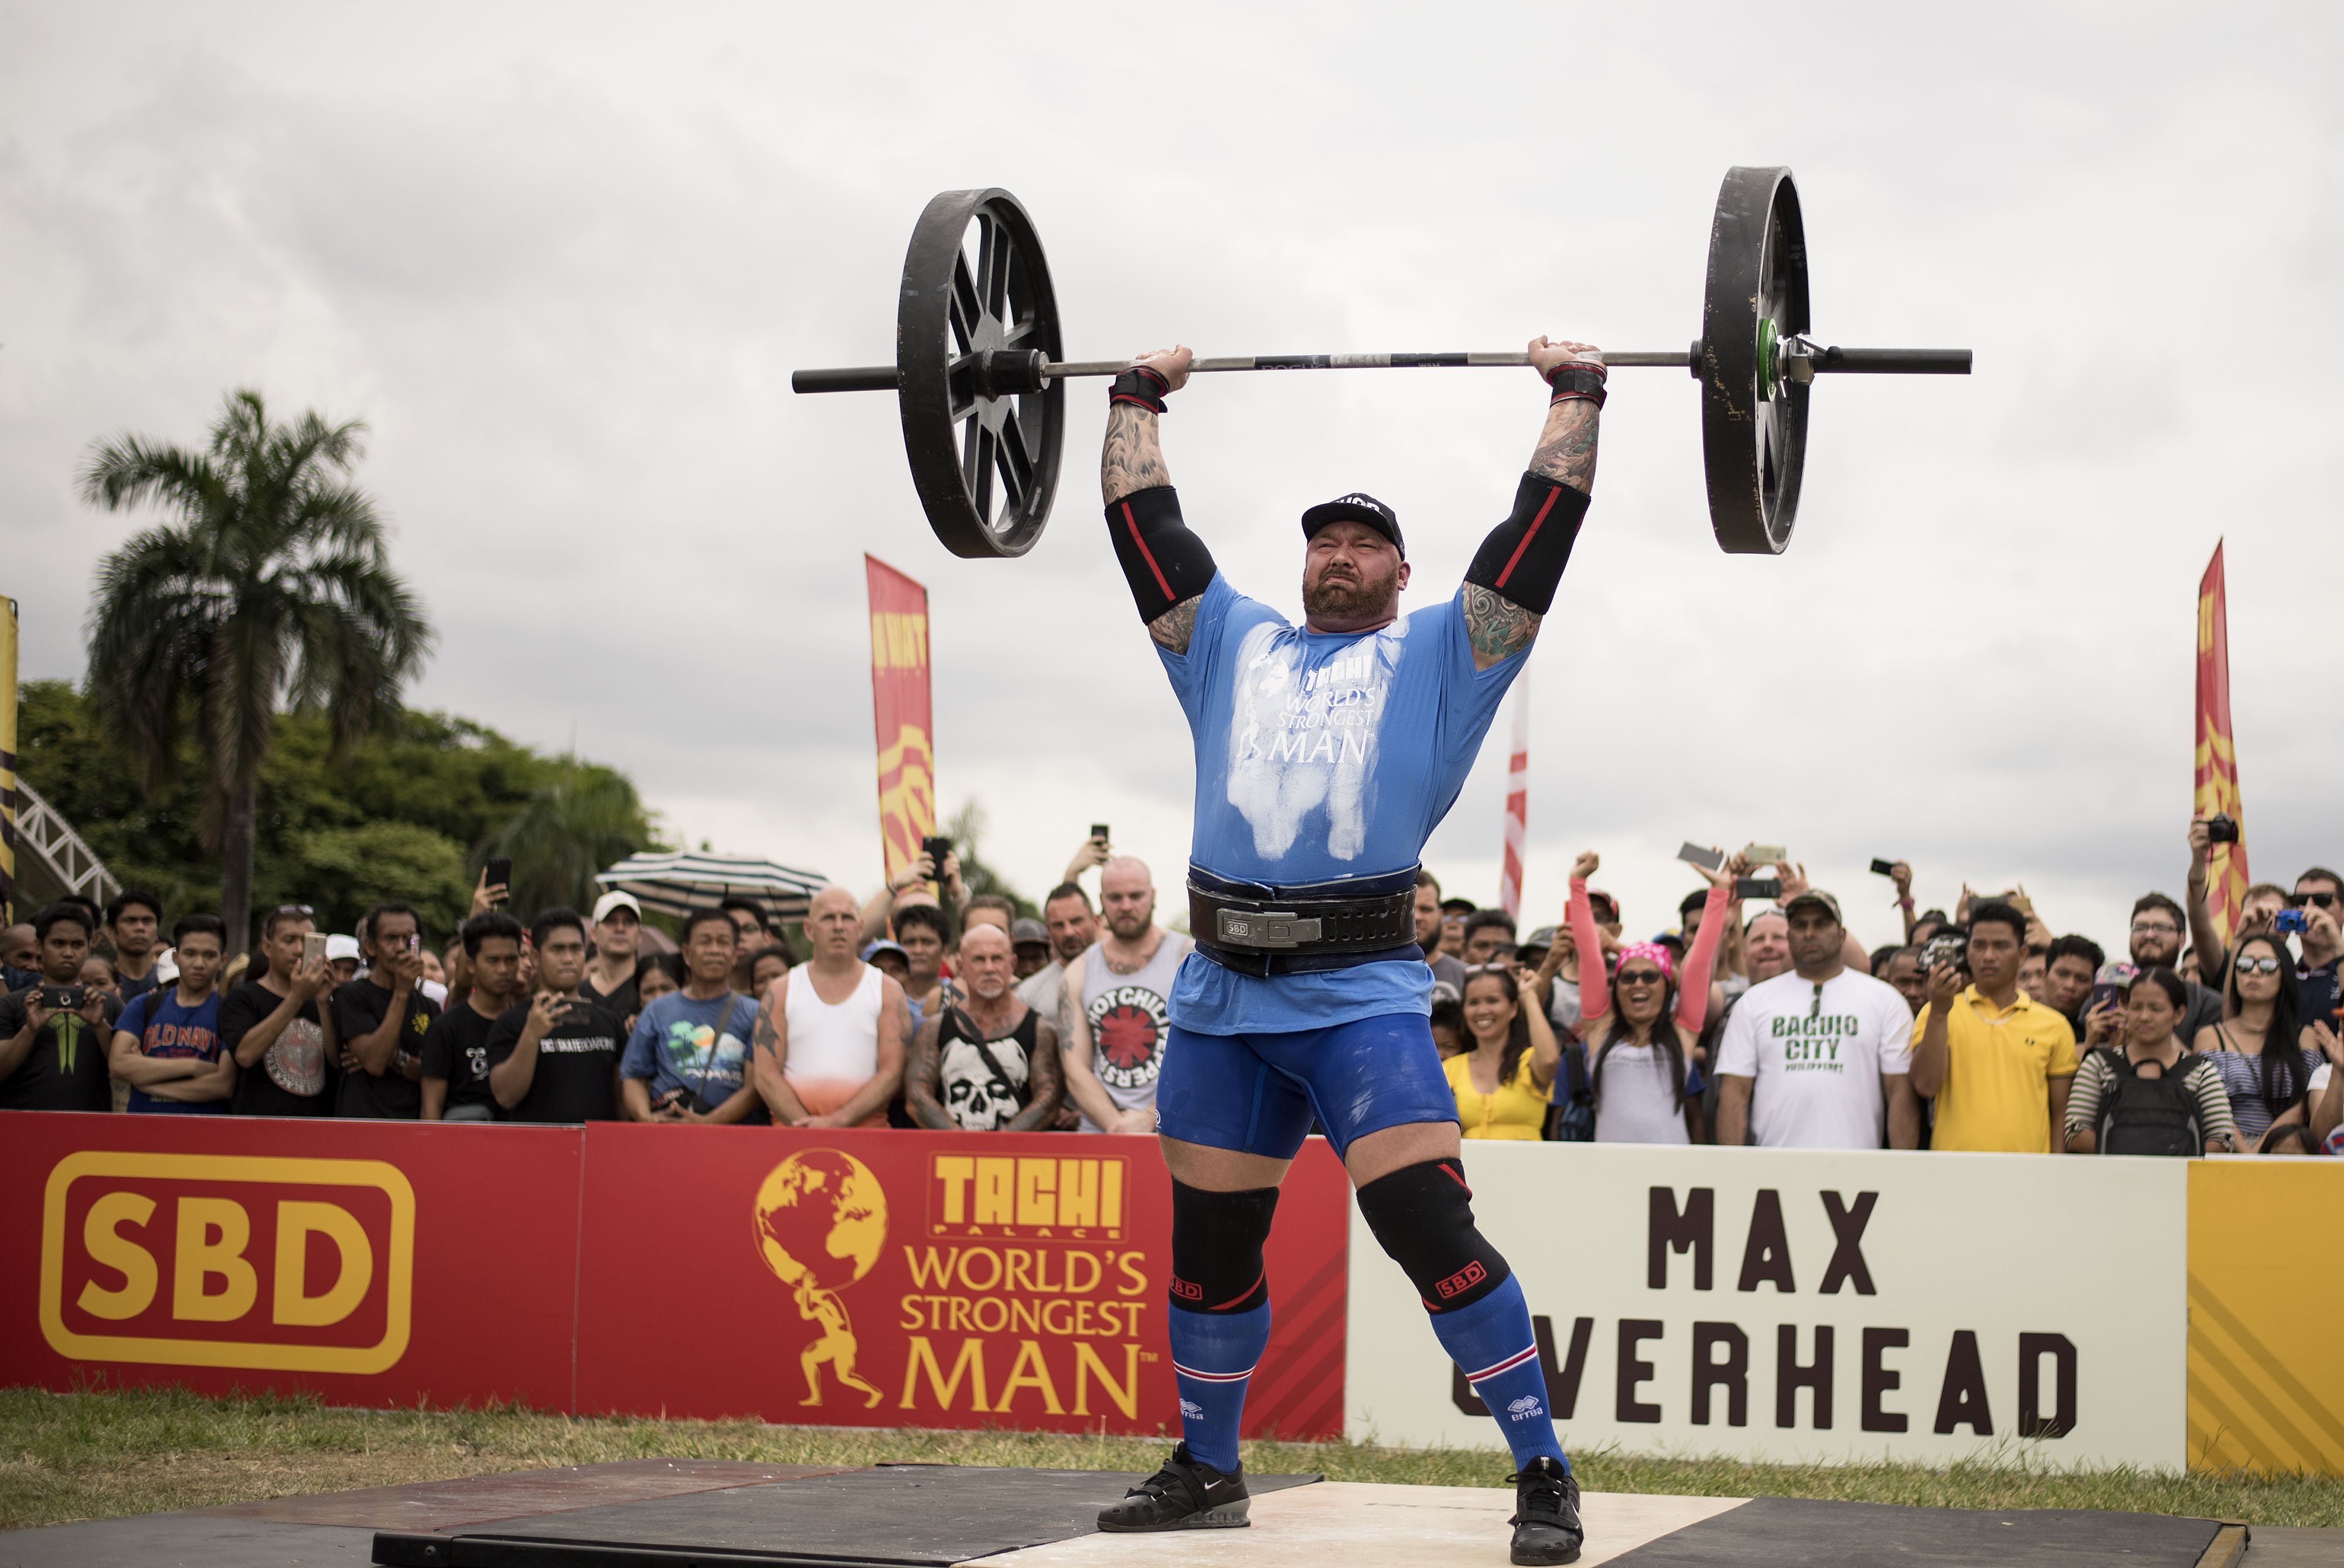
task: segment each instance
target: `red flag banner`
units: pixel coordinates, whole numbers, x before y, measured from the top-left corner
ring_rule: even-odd
[[[2222,545],[2218,542],[2201,582],[2198,602],[2196,654],[2196,720],[2194,816],[2202,819],[2221,813],[2240,823],[2243,817],[2233,736],[2227,643],[2226,592]],[[2244,842],[2213,845],[2209,875],[2208,905],[2215,930],[2225,944],[2229,938],[2251,881]]]
[[[921,839],[935,831],[927,598],[924,586],[866,554],[879,802],[886,876],[890,878],[918,855]]]

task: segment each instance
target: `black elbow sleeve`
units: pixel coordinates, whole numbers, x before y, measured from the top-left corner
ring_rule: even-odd
[[[1527,472],[1520,481],[1511,516],[1486,537],[1465,574],[1465,581],[1485,587],[1525,609],[1542,615],[1548,612],[1591,499],[1585,491]]]
[[[1157,486],[1137,491],[1106,507],[1106,516],[1116,553],[1129,583],[1143,622],[1151,622],[1181,602],[1206,592],[1217,570],[1207,545],[1185,526],[1175,490],[1169,486]]]

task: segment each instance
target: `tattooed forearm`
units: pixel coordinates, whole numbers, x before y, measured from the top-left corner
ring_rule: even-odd
[[[1542,617],[1480,584],[1467,583],[1463,590],[1463,608],[1477,669],[1487,669],[1531,645],[1537,632]]]
[[[1551,406],[1531,466],[1531,472],[1590,492],[1597,455],[1599,411],[1593,400],[1577,397]]]
[[[1129,402],[1111,403],[1102,457],[1101,480],[1103,501],[1109,505],[1138,491],[1172,482],[1160,449],[1157,416],[1152,411]]]
[[[1202,595],[1198,595],[1184,601],[1148,623],[1149,637],[1157,644],[1177,654],[1186,654],[1192,639]]]

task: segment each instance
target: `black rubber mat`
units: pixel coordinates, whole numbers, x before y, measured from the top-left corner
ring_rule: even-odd
[[[2195,1568],[2219,1526],[2212,1521],[2107,1512],[2039,1510],[1965,1511],[1825,1501],[1763,1498],[1683,1528],[1612,1560],[1622,1568]]]
[[[823,1568],[929,1568],[1093,1533],[1096,1512],[1145,1477],[1116,1472],[904,1465],[568,1512],[534,1520],[462,1527],[429,1534],[381,1532],[374,1539],[373,1561],[389,1568],[679,1568],[689,1563],[733,1568],[760,1564],[817,1564]],[[1317,1475],[1248,1476],[1256,1494],[1316,1482]]]

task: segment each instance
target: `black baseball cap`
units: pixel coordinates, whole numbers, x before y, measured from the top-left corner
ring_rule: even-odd
[[[1354,521],[1375,530],[1391,541],[1402,559],[1406,559],[1405,543],[1396,514],[1389,505],[1364,492],[1351,492],[1308,509],[1300,519],[1306,540],[1329,524],[1339,521]]]

